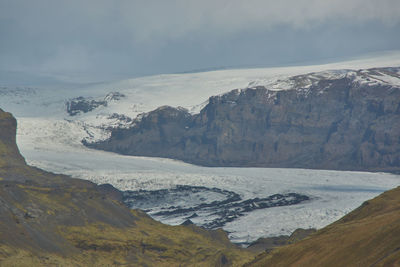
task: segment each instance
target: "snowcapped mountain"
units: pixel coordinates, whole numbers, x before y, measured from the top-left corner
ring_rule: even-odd
[[[58,173],[63,173],[100,183],[110,183],[122,190],[160,190],[169,189],[191,208],[198,207],[198,200],[182,199],[175,189],[182,185],[204,187],[199,198],[212,196],[224,199],[224,195],[210,189],[215,188],[235,193],[241,197],[233,205],[256,198],[267,199],[276,194],[287,196],[292,193],[307,196],[309,200],[296,204],[244,211],[233,220],[224,223],[223,228],[230,232],[230,238],[236,242],[249,242],[261,236],[288,234],[297,228],[322,227],[339,218],[368,199],[400,183],[398,176],[382,173],[373,173],[288,169],[248,168],[210,168],[196,166],[168,159],[125,156],[86,148],[81,141],[93,142],[109,138],[114,127],[129,128],[140,122],[151,111],[166,105],[186,109],[190,115],[197,114],[209,103],[209,97],[223,95],[228,92],[239,94],[245,88],[268,87],[271,95],[278,91],[302,88],[299,92],[306,95],[309,89],[318,81],[347,77],[356,83],[398,87],[399,77],[399,68],[369,69],[364,68],[400,66],[400,56],[377,60],[367,60],[316,66],[263,69],[230,70],[170,75],[159,75],[107,83],[84,85],[72,88],[32,87],[0,87],[0,107],[13,113],[18,120],[17,141],[20,149],[29,164]],[[191,213],[182,213],[176,216],[160,215],[160,207],[150,201],[143,204],[149,212],[166,223],[181,224],[195,213],[199,216],[190,219],[201,226],[207,224],[218,211],[210,208]],[[177,207],[178,200],[165,208]]]

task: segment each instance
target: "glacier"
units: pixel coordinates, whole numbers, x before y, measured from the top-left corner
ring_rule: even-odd
[[[93,84],[85,84],[72,88],[33,85],[20,87],[0,86],[0,108],[13,113],[18,122],[17,135],[17,143],[28,164],[56,173],[61,173],[88,180],[101,184],[108,183],[123,191],[153,190],[172,189],[178,186],[195,186],[230,191],[239,195],[242,200],[267,197],[276,194],[296,193],[308,196],[310,200],[293,205],[254,210],[222,225],[233,242],[247,244],[261,237],[289,234],[298,228],[321,228],[338,219],[371,198],[384,191],[400,185],[400,177],[394,174],[319,170],[267,168],[239,168],[201,167],[170,159],[124,156],[108,152],[89,149],[82,144],[82,140],[103,140],[108,137],[110,127],[121,126],[129,127],[132,122],[128,120],[122,121],[115,114],[135,119],[160,106],[167,105],[186,108],[192,113],[196,113],[207,104],[208,97],[224,93],[233,89],[238,89],[261,85],[269,85],[276,90],[286,90],[294,84],[289,77],[314,72],[324,71],[323,77],[343,75],[342,69],[400,66],[400,53],[386,57],[320,65],[278,68],[225,70],[200,73],[158,75],[113,82]],[[106,101],[108,105],[101,105],[88,112],[81,112],[73,116],[69,115],[66,110],[68,101],[77,97]],[[375,82],[398,83],[400,79],[368,73],[360,77],[360,82]],[[153,214],[155,218],[169,224],[176,225],[183,223],[186,217],[180,216],[157,217]],[[112,92],[117,92],[125,96],[117,100],[107,97]],[[210,213],[205,212],[203,217],[193,218],[193,222],[201,224]],[[209,191],[205,191],[203,198],[210,197]],[[197,203],[187,200],[187,205],[192,206]],[[353,75],[357,71],[348,71],[347,75]],[[310,77],[318,78],[318,74]]]

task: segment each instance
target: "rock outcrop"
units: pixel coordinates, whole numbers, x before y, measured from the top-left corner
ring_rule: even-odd
[[[80,114],[89,112],[97,108],[102,106],[105,107],[112,101],[117,101],[125,97],[125,95],[118,92],[111,92],[104,97],[104,99],[96,99],[86,98],[81,96],[71,99],[70,100],[66,102],[66,109],[67,113],[71,116],[79,115]]]
[[[85,144],[89,147],[131,155],[165,157],[177,159],[196,164],[210,166],[255,166],[380,171],[400,171],[400,81],[399,68],[382,68],[356,71],[344,71],[317,73],[297,76],[281,81],[282,85],[265,86],[255,84],[251,87],[212,97],[199,114],[192,115],[184,109],[165,106],[144,115],[128,129],[114,129],[109,140],[89,144]],[[280,86],[286,90],[276,90]]]
[[[23,158],[20,154],[18,148],[16,144],[16,127],[17,123],[15,119],[11,114],[0,109],[0,167],[13,166],[18,165],[25,164],[25,160]]]

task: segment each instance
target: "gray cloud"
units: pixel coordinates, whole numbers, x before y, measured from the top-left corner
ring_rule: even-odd
[[[122,19],[132,26],[133,33],[140,39],[149,40],[156,36],[166,36],[170,38],[177,38],[194,31],[206,29],[212,29],[224,34],[232,34],[250,29],[258,29],[269,28],[283,24],[298,28],[308,28],[331,20],[347,20],[352,23],[358,24],[373,20],[388,24],[397,24],[400,20],[400,2],[396,0],[385,0],[381,1],[371,0],[291,0],[270,1],[260,0],[229,0],[217,1],[213,0],[193,1],[160,1],[128,2],[122,6]],[[145,27],[136,27],[141,24]]]
[[[51,0],[0,0],[0,68],[43,72],[96,73],[103,77],[105,73],[117,73],[123,75],[140,75],[152,73],[183,71],[189,69],[232,65],[273,64],[282,64],[289,62],[312,60],[341,56],[349,56],[372,51],[400,48],[399,32],[400,18],[400,0],[282,0],[278,1],[256,0],[204,0],[200,1],[182,0],[128,0],[111,1],[101,0],[84,1],[80,0],[59,1]]]

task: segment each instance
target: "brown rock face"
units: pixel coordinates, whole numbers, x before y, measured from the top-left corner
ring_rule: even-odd
[[[5,112],[0,109],[0,166],[13,166],[18,165],[26,163],[23,158],[20,154],[15,142],[16,140],[16,121],[14,117],[9,113]]]
[[[265,87],[258,87],[232,91],[224,95],[211,97],[207,106],[198,114],[192,116],[186,110],[169,107],[162,107],[145,115],[133,128],[114,130],[110,139],[102,142],[87,145],[91,147],[131,155],[166,157],[178,159],[197,164],[209,166],[249,166],[284,167],[353,170],[400,171],[400,88],[387,83],[357,82],[357,78],[365,73],[359,71],[352,75],[344,75],[339,77],[318,79],[308,87],[302,86],[302,80],[309,79],[307,75],[290,78],[297,84],[292,90],[272,91]],[[371,73],[389,73],[391,69],[367,70]],[[391,70],[395,78],[399,75]]]

